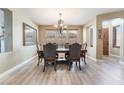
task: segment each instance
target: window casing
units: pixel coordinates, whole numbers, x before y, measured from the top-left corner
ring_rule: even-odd
[[[93,47],[93,27],[92,26],[88,26],[86,29],[86,34],[87,36],[86,41],[89,47]]]
[[[10,11],[10,10],[5,8],[1,8],[0,11],[0,53],[7,52],[13,51],[12,50],[12,11]]]
[[[93,28],[90,28],[90,47],[93,47]]]
[[[121,28],[119,24],[118,26],[114,26],[113,29],[113,48],[120,48],[121,35]]]
[[[3,33],[4,35],[4,11],[0,9],[0,52],[4,52],[5,51],[5,47],[4,49],[5,46],[4,39]]]

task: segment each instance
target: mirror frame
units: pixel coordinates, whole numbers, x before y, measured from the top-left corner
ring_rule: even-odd
[[[23,46],[27,46],[36,45],[37,41],[37,29],[36,29],[33,27],[25,23],[23,23]],[[26,44],[26,35],[25,37],[26,33],[26,27],[27,27],[34,30],[35,32],[35,36],[36,34],[35,39],[34,41],[36,41],[32,44]]]

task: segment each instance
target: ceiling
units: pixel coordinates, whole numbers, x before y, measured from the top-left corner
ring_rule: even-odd
[[[121,10],[123,9],[117,8],[24,8],[21,10],[25,12],[23,13],[26,13],[32,21],[39,25],[50,25],[57,24],[57,20],[59,19],[59,12],[63,13],[62,14],[62,19],[64,20],[64,24],[73,25],[82,25],[93,19],[96,15],[106,13],[116,11]]]

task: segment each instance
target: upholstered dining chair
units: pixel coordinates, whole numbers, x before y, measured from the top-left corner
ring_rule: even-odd
[[[70,49],[69,48],[70,43],[69,45],[69,43],[65,43],[64,48]],[[65,52],[65,58],[67,59],[69,55],[68,51],[66,54]]]
[[[44,64],[43,73],[45,70],[45,68],[49,61],[50,62],[54,62],[54,69],[56,72],[56,53],[57,55],[56,50],[56,45],[51,43],[49,43],[43,46],[43,48],[44,60]]]
[[[81,53],[81,58],[85,59],[84,60],[85,65],[86,64],[86,60],[85,60],[87,48],[87,43],[86,42],[82,44],[82,49],[86,51]]]
[[[37,65],[39,66],[39,63],[42,62],[43,56],[43,51],[41,51],[41,44],[37,43],[36,44],[38,57],[38,61]]]
[[[77,43],[75,43],[69,46],[69,59],[68,57],[69,63],[69,71],[71,68],[71,64],[74,62],[76,62],[76,66],[78,61],[79,65],[79,69],[81,70],[80,62],[81,52],[81,45]]]
[[[58,48],[58,44],[57,43],[53,43],[56,47],[57,48]]]
[[[58,44],[56,43],[52,43],[56,46],[56,50],[58,48]],[[56,53],[56,54],[57,59],[59,55]],[[54,64],[54,63],[53,62],[53,64]]]
[[[82,44],[82,49],[87,50],[87,43],[86,42]]]
[[[67,48],[69,48],[70,43],[69,45],[69,43],[65,43],[64,47]]]

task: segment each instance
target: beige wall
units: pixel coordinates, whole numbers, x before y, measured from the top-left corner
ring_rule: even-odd
[[[0,53],[0,73],[2,73],[19,64],[22,62],[27,60],[32,57],[36,55],[36,47],[35,45],[29,46],[23,46],[23,42],[22,39],[23,41],[22,36],[23,38],[22,33],[23,35],[22,30],[22,23],[24,22],[28,24],[37,29],[37,25],[36,25],[25,15],[23,13],[21,10],[22,9],[10,9],[13,13],[13,51],[5,53]]]
[[[50,29],[54,29],[53,25],[40,25],[39,28],[39,34],[40,42],[42,45],[45,44],[45,31],[49,30]],[[83,40],[82,36],[83,34],[83,27],[81,26],[68,26],[68,29],[77,29],[79,33],[78,34],[78,42],[82,44]]]
[[[87,49],[88,50],[87,55],[95,59],[96,59],[96,19],[94,17],[94,19],[90,21],[86,24],[83,26],[83,42],[87,42],[87,39],[85,38],[89,37],[87,35],[87,27],[92,26],[93,30],[93,47],[88,46]]]
[[[95,26],[97,27],[97,31],[101,29],[102,29],[102,21],[105,20],[110,20],[116,18],[122,18],[120,19],[124,20],[124,11],[116,11],[118,12],[113,12],[100,15],[99,14],[96,18],[97,23],[96,21],[97,25]],[[102,52],[103,46],[103,39],[97,39],[97,59],[102,59],[103,51]],[[124,57],[124,31],[122,31],[121,37],[121,41],[120,52],[120,56],[123,61]],[[122,27],[124,30],[124,23]],[[98,33],[97,34],[98,36]]]

